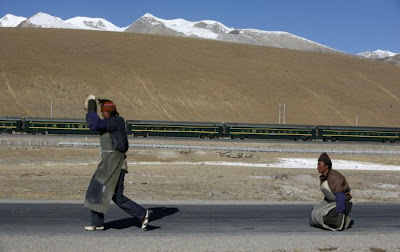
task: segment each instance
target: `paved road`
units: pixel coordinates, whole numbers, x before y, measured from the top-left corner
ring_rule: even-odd
[[[381,204],[355,205],[352,213],[355,223],[351,229],[343,232],[332,232],[309,227],[307,217],[312,207],[308,204],[252,205],[158,205],[145,205],[153,209],[152,220],[147,231],[140,230],[138,221],[131,218],[113,204],[107,217],[106,231],[90,232],[84,231],[82,227],[90,221],[88,211],[81,204],[49,203],[44,204],[8,203],[0,203],[0,252],[17,251],[117,251],[396,251],[400,251],[400,204]]]
[[[162,234],[195,234],[208,233],[239,234],[247,233],[251,234],[260,233],[306,233],[319,234],[327,232],[308,226],[308,215],[313,205],[284,205],[147,205],[153,212],[149,230],[144,232],[138,228],[140,223],[126,214],[113,204],[110,211],[106,216],[106,225],[107,231],[102,233],[109,235],[116,235],[133,232],[137,235]],[[80,204],[12,204],[0,203],[0,222],[1,226],[0,233],[14,234],[63,233],[69,234],[85,233],[82,227],[90,221],[88,211]],[[356,223],[347,233],[400,233],[400,204],[381,204],[376,205],[355,205],[351,214]]]

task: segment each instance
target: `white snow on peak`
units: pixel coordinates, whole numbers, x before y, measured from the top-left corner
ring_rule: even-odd
[[[78,17],[80,16],[65,20],[66,23],[76,26],[82,29],[96,30],[113,31],[122,31],[126,29],[127,28],[121,28],[116,26],[110,22],[102,18]]]
[[[209,26],[218,26],[223,29],[222,30],[223,32],[228,33],[236,29],[232,28],[230,28],[221,23],[217,21],[211,20],[201,20],[203,21],[199,21],[195,23],[204,23],[208,25]]]
[[[270,34],[274,34],[278,35],[287,34],[289,35],[290,33],[282,31],[268,31],[256,29],[240,29],[240,31],[246,31],[255,33]]]
[[[0,27],[14,27],[18,26],[21,22],[25,21],[28,18],[13,15],[11,14],[6,14],[5,16],[0,19]]]
[[[150,13],[146,13],[146,14],[141,17],[144,18],[157,18],[154,16]]]
[[[316,42],[311,40],[309,40],[303,37],[301,37],[291,33],[282,31],[268,31],[256,29],[240,29],[240,32],[245,31],[249,32],[258,33],[269,35],[274,35],[279,36],[284,35],[289,36],[293,38],[317,45],[323,47],[328,48],[333,50],[335,50],[327,46]]]
[[[210,30],[211,26],[219,25],[222,29],[224,33],[232,31],[234,29],[229,28],[222,24],[216,21],[208,20],[201,21],[195,22],[188,21],[184,19],[175,19],[169,20],[158,18],[151,14],[147,13],[139,19],[143,22],[147,22],[153,25],[162,24],[168,28],[184,34],[187,36],[194,36],[209,39],[217,39],[219,34],[214,32]],[[196,27],[200,23],[204,23],[209,27],[204,28]]]
[[[389,57],[395,56],[398,53],[394,53],[389,51],[383,50],[379,50],[379,49],[375,51],[368,51],[356,54],[359,56],[361,56],[367,58],[377,59]]]
[[[44,28],[54,28],[73,29],[80,29],[77,26],[67,23],[61,19],[62,18],[52,16],[48,14],[39,12],[28,19],[27,21],[32,24]]]

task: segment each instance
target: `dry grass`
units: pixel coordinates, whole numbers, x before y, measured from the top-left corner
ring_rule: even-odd
[[[387,64],[340,55],[331,55],[186,38],[137,34],[72,30],[0,28],[0,86],[3,91],[0,95],[0,106],[7,109],[2,112],[5,116],[49,116],[51,98],[53,100],[55,117],[83,117],[83,103],[89,92],[115,100],[122,115],[131,119],[215,121],[223,122],[232,121],[274,123],[278,121],[277,104],[285,102],[288,108],[286,122],[302,124],[330,124],[351,125],[355,123],[355,116],[359,114],[359,121],[361,125],[399,126],[400,119],[397,115],[400,108],[400,68]]]
[[[317,172],[313,169],[294,169],[247,167],[195,165],[151,165],[139,164],[129,166],[130,171],[127,175],[125,181],[126,196],[143,200],[233,200],[278,201],[316,201],[322,199]],[[83,199],[88,184],[98,162],[98,150],[94,149],[60,148],[0,147],[1,154],[0,176],[0,199]],[[400,172],[366,171],[347,171],[340,171],[346,176],[352,188],[352,194],[356,202],[398,202],[400,198]],[[246,154],[239,158],[223,153],[212,151],[206,151],[140,150],[129,150],[128,161],[156,161],[160,162],[183,161],[214,161],[267,162],[273,162],[280,157],[314,157],[310,155],[285,155],[261,153]],[[377,162],[385,160],[380,157],[358,157],[352,156],[352,160]],[[394,188],[379,188],[375,184],[389,184],[399,186]],[[398,157],[391,157],[389,163],[400,161]],[[333,159],[345,159],[349,156],[332,156]]]

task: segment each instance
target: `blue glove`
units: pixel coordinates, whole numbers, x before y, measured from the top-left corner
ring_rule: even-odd
[[[346,210],[346,196],[344,192],[339,192],[335,194],[336,198],[336,213],[339,214],[344,214]]]

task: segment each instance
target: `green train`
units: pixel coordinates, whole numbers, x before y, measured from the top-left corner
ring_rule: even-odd
[[[90,131],[85,119],[66,119],[44,118],[25,118],[23,121],[22,133],[23,132],[30,134],[79,134],[90,135],[97,134],[97,132]]]
[[[181,137],[196,137],[205,138],[207,137],[212,139],[217,138],[223,137],[223,130],[224,128],[222,123],[193,122],[164,121],[149,121],[131,120],[127,120],[127,127],[128,133],[134,136],[142,136],[146,137],[151,136],[158,136]]]
[[[375,141],[395,143],[400,141],[400,128],[375,127],[368,127],[346,126],[317,126],[318,132],[318,139],[325,141]]]
[[[22,132],[23,121],[21,118],[15,117],[0,117],[0,133],[9,133],[11,134],[13,132]]]
[[[317,139],[317,129],[315,126],[299,125],[293,125],[271,124],[267,125],[263,124],[252,124],[230,123],[225,123],[225,136],[233,139],[237,138],[242,139],[248,138],[257,139],[288,139],[297,141],[300,140],[306,141],[310,140]]]
[[[324,141],[375,141],[391,143],[395,143],[400,142],[400,128],[378,127],[331,126],[318,125],[255,124],[237,123],[193,122],[136,120],[126,120],[126,127],[128,134],[137,137],[141,136],[146,137],[152,136],[173,137],[189,137],[208,138],[212,139],[217,138],[246,139],[282,139],[298,141],[300,140],[305,141],[319,140]],[[99,133],[90,130],[84,119],[39,118],[0,117],[0,133],[11,133],[16,132],[30,134],[70,134],[93,135]]]

